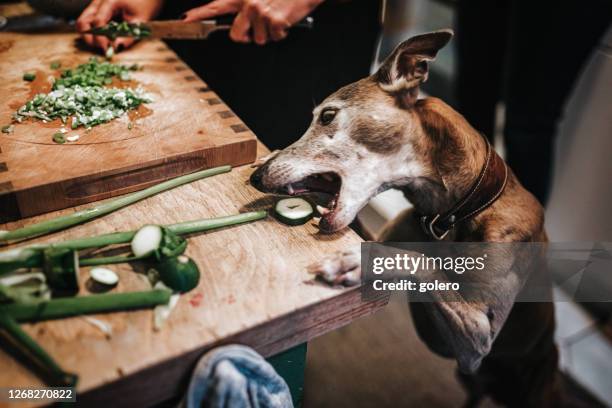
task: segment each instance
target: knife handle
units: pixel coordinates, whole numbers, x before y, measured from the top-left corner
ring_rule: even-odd
[[[237,15],[225,15],[209,20],[215,21],[216,24],[222,26],[231,26],[236,16]],[[312,16],[307,16],[307,17],[290,27],[292,28],[296,27],[301,28],[312,29],[314,24],[314,20]]]

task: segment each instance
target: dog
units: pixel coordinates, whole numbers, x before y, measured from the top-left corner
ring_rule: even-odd
[[[428,65],[453,36],[452,30],[439,30],[410,38],[399,45],[373,75],[341,88],[315,108],[311,125],[299,140],[266,160],[250,177],[250,183],[262,192],[294,195],[309,192],[327,192],[332,199],[324,206],[317,206],[321,217],[319,227],[323,233],[332,233],[347,227],[373,196],[390,188],[400,189],[414,206],[386,227],[380,237],[381,241],[436,241],[515,243],[520,242],[546,242],[543,208],[534,196],[524,189],[512,172],[481,135],[457,112],[438,98],[418,99],[419,87],[428,77]],[[556,406],[560,403],[557,376],[558,353],[553,338],[555,324],[553,304],[548,302],[515,303],[515,299],[533,277],[514,270],[506,263],[506,271],[497,266],[483,275],[497,285],[484,285],[484,301],[472,303],[460,298],[450,302],[438,298],[426,303],[410,303],[418,335],[435,353],[457,359],[460,379],[469,391],[467,405],[475,406],[485,393],[506,406],[535,407]],[[330,255],[310,267],[310,271],[330,283],[349,285],[360,283],[359,247]]]

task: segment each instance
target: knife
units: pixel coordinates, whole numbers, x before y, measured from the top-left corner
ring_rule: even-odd
[[[182,20],[162,20],[133,24],[128,24],[130,31],[129,33],[119,31],[114,35],[117,37],[139,37],[143,39],[147,38],[170,39],[206,39],[211,33],[221,30],[230,30],[235,16],[226,16],[221,18],[189,22],[185,22]],[[307,28],[312,29],[314,20],[309,16],[291,27]],[[105,26],[98,28],[94,28],[86,32],[96,35],[108,35],[105,30]],[[135,28],[143,35],[138,35],[133,32]]]

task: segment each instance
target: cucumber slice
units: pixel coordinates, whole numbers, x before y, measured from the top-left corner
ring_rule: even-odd
[[[307,222],[313,217],[314,211],[312,205],[307,201],[301,198],[289,198],[285,199],[282,199],[277,202],[274,208],[275,214],[280,221],[288,225],[301,225]]]
[[[103,285],[110,286],[114,286],[118,283],[119,279],[116,273],[109,269],[101,267],[95,267],[90,270],[90,276],[94,281]]]

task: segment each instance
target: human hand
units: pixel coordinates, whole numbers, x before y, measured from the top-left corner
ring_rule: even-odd
[[[300,21],[325,0],[215,0],[205,5],[186,11],[185,22],[202,20],[229,14],[237,14],[230,31],[230,38],[237,42],[249,43],[253,40],[259,45],[263,45],[270,41],[280,41],[288,35],[287,31],[291,26]]]
[[[150,20],[157,15],[163,4],[163,0],[93,0],[87,8],[82,13],[77,20],[76,25],[78,31],[83,33],[93,28],[101,27],[107,24],[115,15],[120,15],[124,21],[136,23]],[[116,51],[131,46],[136,40],[129,37],[121,37],[116,39],[111,43],[110,39],[104,36],[88,34],[82,34],[84,41],[91,46],[98,47],[106,51],[111,44]]]

